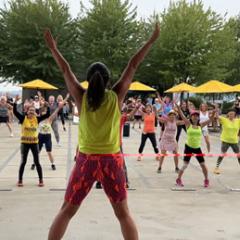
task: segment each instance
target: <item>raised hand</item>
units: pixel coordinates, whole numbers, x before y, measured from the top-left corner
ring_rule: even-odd
[[[51,33],[52,32],[48,29],[46,29],[44,33],[44,37],[47,45],[49,48],[50,49],[55,49],[57,48],[57,44]]]

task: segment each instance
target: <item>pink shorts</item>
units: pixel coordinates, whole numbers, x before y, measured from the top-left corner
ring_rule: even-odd
[[[106,194],[111,202],[116,203],[121,202],[127,198],[125,175],[123,169],[123,157],[119,154],[87,154],[79,153],[76,159],[76,163],[70,177],[68,185],[65,196],[65,200],[70,203],[76,205],[80,205],[83,200],[87,195],[91,189],[95,181],[100,181]]]

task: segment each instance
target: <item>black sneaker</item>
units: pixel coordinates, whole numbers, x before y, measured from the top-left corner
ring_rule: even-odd
[[[161,167],[159,167],[157,171],[157,173],[161,173]]]
[[[101,182],[97,182],[96,185],[96,189],[102,189],[102,187]]]
[[[31,170],[34,170],[35,168],[35,164],[32,164],[31,166]]]
[[[56,166],[53,164],[51,165],[52,169],[52,170],[56,170]]]
[[[177,166],[175,169],[176,174],[177,172],[178,174],[180,170]]]
[[[66,128],[64,127],[63,126],[63,130],[66,131]]]

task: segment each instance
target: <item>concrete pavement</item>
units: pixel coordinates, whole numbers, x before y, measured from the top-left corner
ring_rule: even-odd
[[[207,162],[210,172],[210,188],[205,190],[202,186],[204,180],[196,159],[192,159],[191,165],[184,175],[184,182],[187,187],[197,189],[192,192],[175,192],[170,190],[174,185],[176,177],[172,158],[165,158],[162,175],[156,173],[158,163],[152,157],[145,157],[142,162],[137,162],[135,157],[128,157],[126,161],[132,190],[128,191],[130,208],[138,227],[141,240],[235,240],[240,239],[239,223],[240,219],[240,192],[231,192],[226,187],[240,188],[239,176],[240,170],[236,158],[225,158],[222,165],[224,173],[217,177],[212,174],[217,158],[208,158]],[[61,147],[57,149],[55,139],[53,139],[54,147],[53,151],[55,158],[57,170],[53,172],[44,149],[41,153],[41,163],[43,168],[45,187],[41,188],[37,187],[37,172],[29,170],[33,159],[30,153],[24,176],[24,188],[16,187],[18,169],[20,160],[19,142],[20,136],[20,127],[15,123],[14,128],[15,136],[10,139],[7,127],[1,124],[0,129],[0,240],[40,240],[47,239],[48,231],[52,221],[62,203],[68,176],[74,163],[73,159],[77,142],[77,126],[73,125],[65,132],[61,130]],[[107,198],[102,190],[92,189],[79,211],[70,224],[64,239],[69,240],[81,239],[92,240],[117,240],[122,239],[119,226]],[[140,142],[141,130],[131,130],[131,137],[124,140],[124,153],[137,153]],[[212,153],[220,153],[220,142],[218,134],[211,135]],[[147,143],[144,153],[153,153],[150,142]],[[181,154],[184,145],[185,133],[181,135],[180,150]],[[206,149],[204,142],[202,149]]]

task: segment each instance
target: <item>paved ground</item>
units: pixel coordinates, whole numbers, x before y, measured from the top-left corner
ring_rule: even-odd
[[[240,172],[236,159],[232,158],[226,158],[223,164],[224,172],[217,178],[210,173],[211,187],[204,190],[202,186],[203,177],[195,159],[184,176],[185,187],[197,189],[192,192],[175,192],[170,190],[174,185],[176,176],[174,172],[173,159],[167,158],[164,165],[162,174],[156,174],[157,163],[153,158],[147,157],[141,162],[137,162],[135,157],[127,157],[127,163],[132,188],[137,190],[129,190],[129,203],[131,211],[137,223],[141,240],[234,240],[240,239],[239,223],[240,219],[240,192],[229,191],[228,187],[240,188],[239,176]],[[54,144],[54,154],[57,167],[57,171],[52,171],[45,152],[41,152],[41,162],[43,166],[45,181],[45,188],[37,188],[37,172],[29,170],[32,159],[30,154],[25,171],[23,188],[15,187],[20,158],[19,145],[19,126],[15,125],[15,137],[10,138],[5,125],[0,125],[0,240],[41,240],[46,239],[49,227],[63,200],[65,185],[72,165],[77,138],[77,126],[73,125],[65,132],[61,131],[62,147],[58,148]],[[122,239],[119,227],[109,203],[102,190],[93,189],[70,225],[64,239],[69,240],[81,239],[92,240],[117,240]],[[132,129],[130,138],[124,140],[124,152],[129,153],[137,153],[140,139],[140,131]],[[211,135],[212,153],[219,153],[220,146],[219,135]],[[217,158],[208,158],[207,163],[212,173]],[[149,141],[144,153],[153,153]],[[180,153],[186,136],[184,132],[180,144]],[[202,149],[206,149],[204,144]]]

